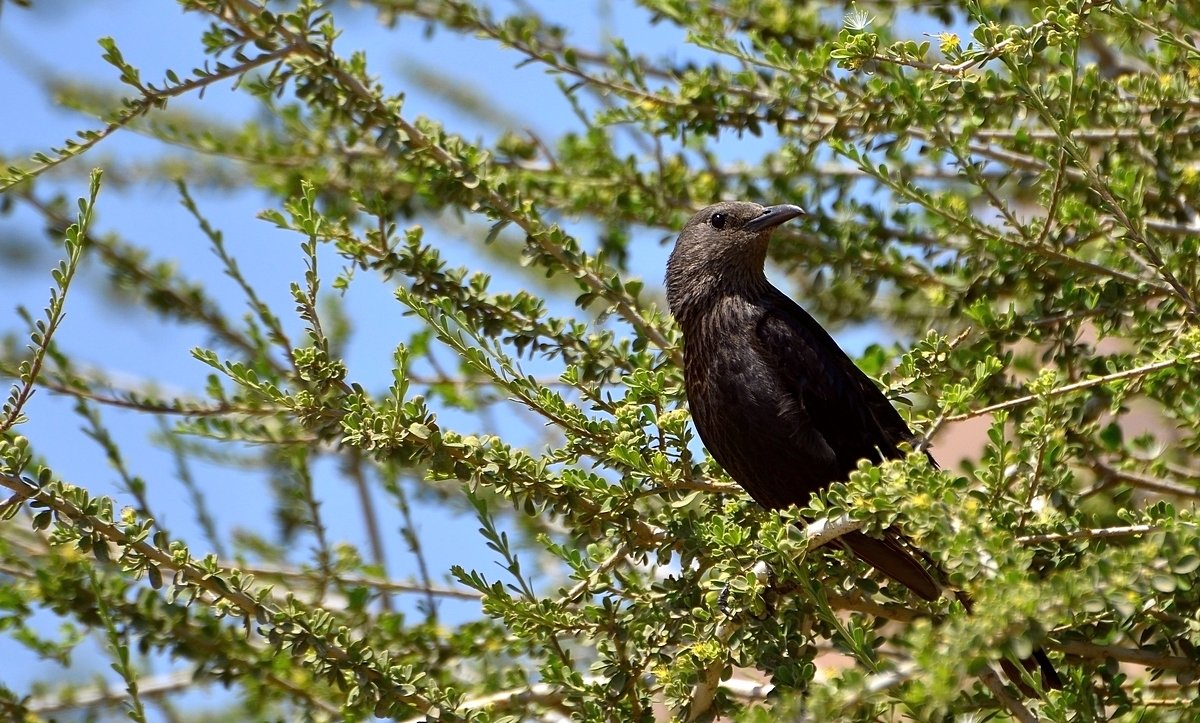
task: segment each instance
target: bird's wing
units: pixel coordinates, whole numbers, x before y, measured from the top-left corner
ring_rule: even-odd
[[[819,436],[835,452],[837,461],[833,469],[798,471],[809,476],[820,474],[825,478],[807,481],[802,487],[824,487],[835,481],[844,481],[862,458],[878,461],[899,455],[898,444],[911,438],[910,430],[884,395],[807,313],[781,294],[758,321],[756,339],[760,354],[774,370],[789,398],[781,402],[781,410],[796,406],[805,412],[804,418],[781,415],[783,422],[809,425],[802,436]],[[882,540],[854,531],[841,539],[859,558],[910,589],[925,600],[936,600],[941,588],[929,572],[906,548],[904,539],[897,530],[887,530]]]
[[[874,461],[899,456],[898,445],[912,439],[912,433],[886,397],[840,348],[824,329],[801,308],[785,296],[780,294],[771,300],[757,324],[756,339],[760,355],[772,367],[790,398],[787,402],[804,410],[809,424],[837,454],[840,478],[847,476],[861,458]]]

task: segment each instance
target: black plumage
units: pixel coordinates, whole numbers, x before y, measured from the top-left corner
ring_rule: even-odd
[[[770,235],[775,226],[805,213],[795,205],[764,206],[747,202],[722,202],[701,210],[684,225],[668,263],[666,281],[669,307],[683,330],[686,393],[696,427],[711,456],[760,504],[769,509],[805,504],[813,492],[847,479],[861,459],[877,462],[900,456],[899,445],[913,439],[912,432],[884,395],[807,312],[768,282],[763,269]],[[936,600],[942,588],[910,545],[896,530],[887,530],[882,540],[854,531],[841,539],[854,554],[925,600]],[[1062,685],[1042,650],[1035,655],[1047,686]]]

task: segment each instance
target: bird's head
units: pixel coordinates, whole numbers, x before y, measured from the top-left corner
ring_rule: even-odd
[[[779,225],[806,212],[797,205],[764,206],[751,202],[721,202],[700,210],[683,227],[667,264],[666,286],[669,305],[674,316],[681,321],[695,307],[708,305],[715,293],[765,283],[764,265],[770,233]]]

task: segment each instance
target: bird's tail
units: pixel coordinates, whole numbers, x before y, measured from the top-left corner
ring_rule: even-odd
[[[1036,669],[1040,669],[1041,682],[1044,689],[1062,690],[1063,682],[1043,648],[1038,647],[1030,656],[1020,660],[1021,666],[1027,671],[1032,672]],[[1040,697],[1036,691],[1023,681],[1021,670],[1010,660],[1002,657],[999,662],[1001,668],[1012,683],[1028,698],[1035,698]],[[973,601],[966,591],[955,591],[955,596],[969,613],[973,610]]]
[[[906,545],[903,537],[896,531],[890,529],[884,538],[874,538],[857,531],[844,535],[841,539],[855,555],[888,577],[909,588],[912,592],[926,601],[933,602],[941,596],[943,586],[931,575],[928,565],[937,570],[936,563],[923,554],[926,564],[916,559],[910,545]],[[1037,648],[1031,656],[1020,661],[1026,671],[1040,670],[1043,687],[1049,689],[1062,689],[1063,682],[1043,649]],[[1038,697],[1037,693],[1022,680],[1021,670],[1010,660],[1000,659],[1000,665],[1005,674],[1027,698]],[[955,591],[954,594],[968,612],[973,610],[973,602],[965,591]]]
[[[858,531],[852,531],[841,538],[855,555],[890,578],[901,584],[926,601],[933,602],[941,596],[941,586],[924,566],[897,540],[890,536],[883,538],[875,538]]]

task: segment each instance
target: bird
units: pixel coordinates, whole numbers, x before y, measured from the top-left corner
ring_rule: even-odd
[[[800,206],[789,204],[765,206],[752,202],[727,200],[700,210],[684,224],[668,260],[665,283],[669,309],[682,331],[685,391],[695,427],[712,458],[760,505],[770,511],[807,503],[812,494],[848,477],[862,459],[874,463],[903,456],[902,445],[918,440],[888,399],[814,318],[766,279],[765,264],[771,233],[783,223],[806,214]],[[894,527],[878,538],[854,530],[840,540],[857,557],[928,602],[938,600],[943,590],[930,568],[944,579],[944,573]],[[1045,652],[1039,648],[1024,665],[1028,669],[1039,666],[1045,688],[1062,688],[1062,682]],[[1000,661],[1008,676],[1028,696],[1034,695],[1010,661]],[[962,591],[956,594],[970,612],[971,599]]]

